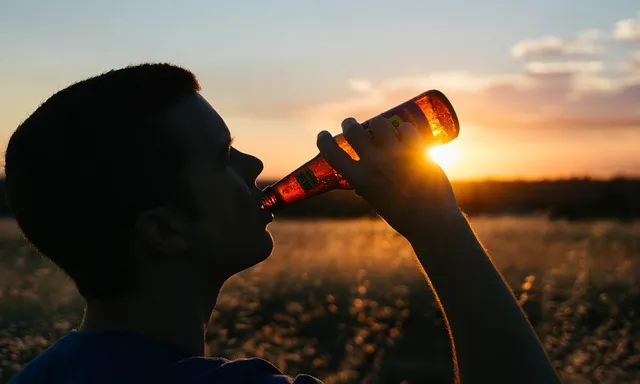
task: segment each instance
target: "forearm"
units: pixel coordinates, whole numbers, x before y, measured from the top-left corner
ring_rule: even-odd
[[[560,383],[558,378],[536,335],[510,290],[477,239],[465,218],[461,214],[460,218],[441,223],[435,235],[429,235],[411,242],[421,265],[426,272],[448,322],[457,358],[460,379],[462,383]]]

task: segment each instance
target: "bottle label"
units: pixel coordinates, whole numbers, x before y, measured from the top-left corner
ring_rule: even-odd
[[[418,105],[412,101],[408,101],[381,114],[391,123],[397,135],[399,126],[404,122],[408,122],[415,126],[423,136],[427,131],[432,134],[427,117],[425,115]],[[368,130],[370,122],[368,121],[362,123],[362,127]]]
[[[305,168],[295,176],[299,184],[305,192],[307,192],[315,188],[319,183],[314,173],[308,168]]]

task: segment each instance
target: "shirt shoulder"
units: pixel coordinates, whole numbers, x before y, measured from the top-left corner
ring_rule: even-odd
[[[157,376],[168,367],[185,358],[185,354],[169,346],[132,334],[120,332],[83,333],[76,331],[71,331],[62,337],[33,359],[20,371],[11,378],[10,384],[56,384],[61,383],[86,384],[108,384],[116,382],[120,384],[136,384],[145,382],[147,378]]]
[[[271,363],[261,358],[246,358],[231,360],[216,358],[199,358],[195,357],[180,361],[172,368],[170,373],[164,375],[163,383],[169,384],[174,383],[204,384],[223,383],[236,383],[240,384],[249,383],[280,384],[323,384],[320,380],[309,375],[302,374],[293,378],[284,374]]]

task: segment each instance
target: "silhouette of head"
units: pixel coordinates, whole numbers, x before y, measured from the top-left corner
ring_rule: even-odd
[[[11,208],[26,238],[43,254],[64,270],[75,283],[80,293],[87,299],[123,297],[139,288],[146,270],[162,264],[166,270],[180,270],[180,275],[199,282],[205,288],[212,274],[228,277],[266,259],[272,251],[272,238],[265,228],[271,217],[260,210],[260,193],[254,182],[264,167],[261,161],[232,147],[230,132],[222,119],[201,95],[197,80],[190,71],[168,64],[144,64],[111,71],[77,83],[54,94],[20,125],[11,137],[6,152],[5,166],[7,197]],[[178,280],[166,284],[180,284]]]

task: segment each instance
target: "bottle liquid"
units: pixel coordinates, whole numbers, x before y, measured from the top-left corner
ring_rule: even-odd
[[[456,138],[459,133],[459,122],[453,106],[442,92],[435,90],[429,90],[381,114],[390,122],[397,132],[397,128],[404,122],[409,122],[413,124],[429,147],[445,144]],[[348,182],[336,171],[330,166],[322,156],[319,154],[279,181],[265,188],[262,209],[272,212],[286,205],[335,189],[352,189]],[[349,144],[342,133],[334,137],[338,145],[355,160],[359,160],[357,153]],[[360,124],[369,132],[370,119]]]

